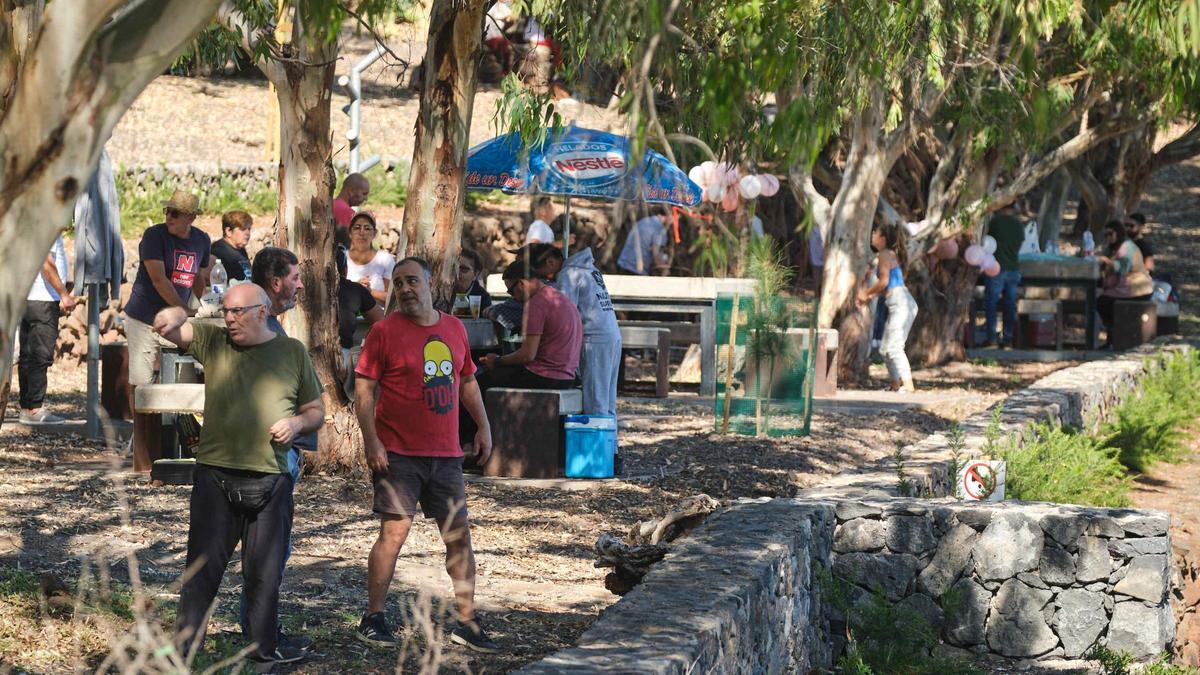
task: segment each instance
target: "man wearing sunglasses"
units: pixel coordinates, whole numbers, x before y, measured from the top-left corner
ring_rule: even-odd
[[[158,312],[167,307],[176,307],[190,315],[189,302],[193,296],[200,297],[204,292],[211,267],[209,235],[191,225],[200,211],[198,198],[193,194],[177,190],[164,205],[164,222],[146,228],[139,245],[139,263],[129,299],[125,306],[125,328],[128,344],[128,374],[130,405],[132,410],[134,388],[152,383],[161,343],[151,326]],[[149,470],[152,450],[135,441],[135,470]],[[146,416],[135,416],[135,439],[147,439]]]
[[[187,321],[187,311],[178,307],[163,309],[153,321],[156,333],[185,350],[205,366],[204,420],[193,474],[186,567],[191,573],[181,588],[176,629],[189,653],[203,644],[208,611],[217,593],[227,564],[237,543],[241,541],[248,641],[257,645],[250,657],[261,665],[294,662],[306,656],[304,650],[278,642],[279,589],[292,526],[293,486],[288,457],[293,441],[300,435],[318,430],[324,419],[321,386],[303,343],[277,334],[267,325],[271,300],[260,286],[250,283],[231,287],[223,299],[224,328]]]

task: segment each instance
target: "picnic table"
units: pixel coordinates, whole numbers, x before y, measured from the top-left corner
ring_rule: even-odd
[[[1024,254],[1019,257],[1019,265],[1022,285],[1030,287],[1069,288],[1079,288],[1084,290],[1085,340],[1085,349],[1096,350],[1096,317],[1097,289],[1101,277],[1099,261],[1093,257],[1057,256],[1046,254]]]
[[[603,280],[616,311],[631,317],[655,317],[659,315],[683,315],[699,325],[697,339],[701,352],[701,372],[700,395],[715,395],[716,371],[716,301],[719,294],[753,294],[756,282],[751,279],[733,278],[729,279],[706,277],[656,277],[632,275],[604,274]],[[494,297],[507,297],[507,291],[500,274],[491,274],[487,280],[487,291]],[[638,321],[637,326],[647,326],[647,321]]]

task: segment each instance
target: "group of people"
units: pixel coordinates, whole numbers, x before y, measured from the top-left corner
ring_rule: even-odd
[[[1146,215],[1136,211],[1124,220],[1110,220],[1104,226],[1104,243],[1098,252],[1084,251],[1085,256],[1095,254],[1101,268],[1102,288],[1097,303],[1097,312],[1106,331],[1105,347],[1111,345],[1115,324],[1115,302],[1122,300],[1148,300],[1153,296],[1155,278],[1154,248],[1146,233]],[[1025,236],[1024,227],[1012,206],[1007,206],[990,219],[986,232],[996,240],[995,257],[1001,267],[998,275],[984,277],[985,295],[984,299],[986,336],[984,346],[1012,347],[1017,324],[1017,305],[1021,280],[1018,257]],[[997,332],[998,309],[1003,311],[1002,331]]]
[[[434,304],[431,266],[418,256],[398,260],[374,248],[375,220],[367,211],[354,211],[370,194],[365,178],[350,176],[335,201],[339,275],[339,334],[346,349],[360,315],[373,324],[354,363],[354,404],[374,488],[373,508],[381,523],[367,566],[368,603],[355,637],[375,647],[396,646],[396,637],[383,612],[397,558],[418,511],[437,523],[446,546],[446,567],[454,583],[458,622],[451,634],[452,641],[486,653],[498,650],[474,611],[475,569],[463,478],[464,456],[482,466],[491,454],[491,427],[483,402],[483,391],[498,386],[565,388],[582,384],[585,413],[614,415],[621,345],[615,312],[589,248],[565,258],[554,244],[537,242],[524,246],[502,275],[511,299],[500,305],[515,305],[523,343],[515,352],[473,359],[463,322]],[[186,577],[181,591],[176,631],[189,653],[202,645],[211,606],[234,548],[241,542],[244,583],[240,610],[243,635],[255,645],[249,657],[265,668],[305,658],[307,640],[282,633],[279,620],[279,588],[290,556],[295,487],[300,478],[301,452],[316,450],[316,433],[326,421],[322,388],[306,347],[285,333],[281,320],[303,289],[298,256],[282,247],[264,247],[252,259],[246,250],[253,219],[240,210],[223,214],[221,239],[215,242],[192,224],[200,211],[195,195],[178,191],[164,205],[164,221],[145,230],[139,246],[140,260],[125,316],[132,386],[153,382],[155,363],[162,345],[185,350],[204,367],[205,406],[191,494]],[[195,298],[203,295],[214,261],[219,259],[233,282],[221,299],[222,326],[191,320]],[[466,249],[459,258],[454,291],[482,296],[485,317],[496,311],[479,279],[484,267],[478,254]],[[382,306],[390,300],[395,311],[385,317]]]

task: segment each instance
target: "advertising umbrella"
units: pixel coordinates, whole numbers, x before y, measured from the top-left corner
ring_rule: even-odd
[[[547,194],[567,197],[567,212],[569,217],[570,196],[615,200],[637,200],[691,207],[700,203],[702,189],[689,179],[686,173],[658,152],[648,149],[636,165],[631,158],[629,139],[615,134],[570,125],[557,131],[547,130],[545,140],[526,148],[519,133],[514,132],[483,142],[468,151],[466,188],[477,190],[500,190],[509,194]],[[570,217],[565,220],[563,254],[568,255]]]

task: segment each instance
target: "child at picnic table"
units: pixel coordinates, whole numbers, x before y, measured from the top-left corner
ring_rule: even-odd
[[[876,226],[872,232],[872,248],[878,252],[875,283],[859,291],[857,301],[858,305],[862,306],[875,296],[883,295],[888,312],[881,348],[890,376],[892,390],[907,393],[914,391],[910,364],[905,352],[905,343],[918,311],[917,305],[904,283],[903,272],[907,259],[899,224]]]

